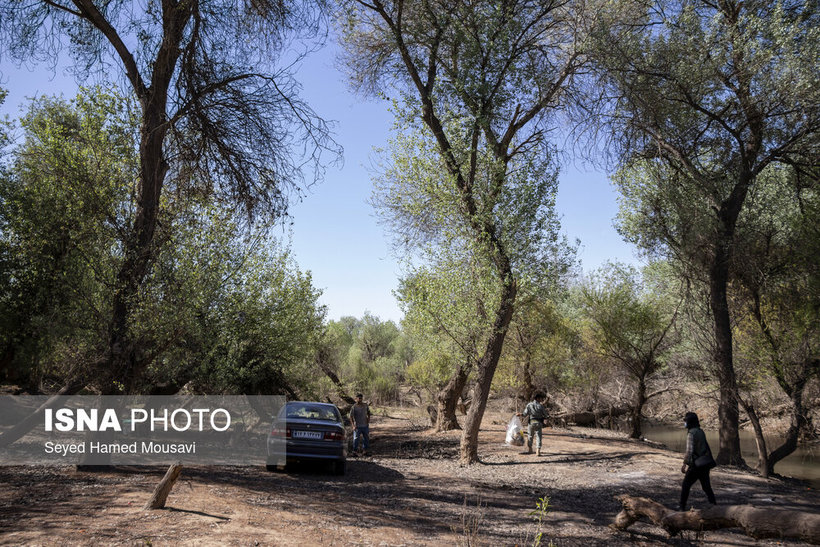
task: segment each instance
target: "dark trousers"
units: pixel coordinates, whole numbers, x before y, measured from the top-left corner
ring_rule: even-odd
[[[714,494],[710,483],[709,468],[697,468],[690,465],[687,469],[683,482],[680,499],[680,504],[681,508],[685,509],[691,487],[696,481],[700,481],[703,491],[706,493],[709,503],[714,504],[716,503]]]

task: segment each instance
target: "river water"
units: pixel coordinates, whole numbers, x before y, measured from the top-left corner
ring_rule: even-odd
[[[796,451],[775,465],[775,472],[781,475],[802,479],[810,483],[813,488],[820,489],[820,444],[815,443],[811,445],[799,445]],[[669,426],[644,426],[643,436],[647,439],[665,444],[668,448],[682,453],[685,452],[687,431],[684,427],[676,428]],[[753,432],[749,431],[740,431],[741,452],[748,465],[754,467],[757,462],[757,450]],[[719,444],[717,431],[704,430],[709,444],[716,457]],[[767,449],[771,451],[782,443],[782,438],[766,436]]]

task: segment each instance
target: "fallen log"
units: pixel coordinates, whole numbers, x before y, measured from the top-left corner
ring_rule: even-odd
[[[42,423],[42,417],[45,409],[56,407],[66,401],[68,396],[74,395],[78,393],[87,385],[83,380],[77,380],[66,384],[59,392],[48,399],[12,428],[0,434],[0,448],[5,448],[21,438],[31,431],[38,423]]]
[[[147,502],[143,508],[147,510],[160,509],[164,508],[168,496],[179,476],[182,470],[182,464],[178,462],[171,465],[162,479],[155,489],[151,499]]]
[[[626,495],[621,495],[616,497],[623,505],[623,509],[616,517],[612,527],[618,530],[625,530],[641,518],[645,518],[664,529],[671,537],[683,530],[703,531],[730,528],[741,528],[749,536],[756,539],[772,538],[795,539],[820,545],[820,513],[812,513],[799,511],[742,505],[713,506],[705,510],[674,511],[651,499]]]
[[[551,417],[554,421],[559,421],[566,424],[575,424],[579,426],[591,426],[596,424],[600,420],[604,418],[613,418],[622,416],[629,413],[630,409],[622,407],[616,408],[593,411],[586,411],[567,413],[562,413],[556,414]]]

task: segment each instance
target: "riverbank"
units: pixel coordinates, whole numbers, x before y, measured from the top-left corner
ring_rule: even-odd
[[[575,428],[546,430],[542,457],[503,444],[507,415],[486,415],[480,439],[480,464],[461,468],[457,462],[459,432],[429,434],[419,414],[391,408],[373,420],[373,457],[349,460],[347,475],[337,477],[306,469],[271,474],[260,468],[186,468],[168,500],[168,510],[144,511],[140,508],[165,470],[157,468],[125,468],[103,473],[83,473],[70,468],[16,467],[0,468],[0,543],[12,544],[293,545],[440,545],[445,544],[530,545],[540,528],[533,514],[539,499],[549,498],[549,507],[542,519],[543,545],[551,541],[557,546],[666,545],[695,545],[695,535],[670,539],[657,527],[641,523],[628,532],[614,532],[608,527],[621,507],[614,497],[623,493],[650,497],[670,507],[676,503],[681,479],[679,454],[649,443],[629,440],[616,432]],[[738,503],[816,511],[820,498],[817,492],[796,481],[766,480],[741,470],[718,468],[713,473],[713,485],[720,504]],[[757,542],[731,529],[702,534],[697,545],[800,545],[796,542]],[[696,485],[689,500],[697,508],[707,502]]]
[[[816,441],[806,444],[800,444],[794,452],[776,464],[775,471],[782,476],[805,481],[813,488],[820,490],[820,442]],[[663,425],[649,425],[643,429],[643,437],[649,440],[662,443],[668,448],[681,454],[685,452],[686,438],[686,432],[683,428]],[[754,432],[749,430],[740,430],[741,452],[748,465],[754,466],[758,459],[758,455]],[[783,438],[777,435],[766,436],[767,447],[769,451],[777,447],[782,442]],[[717,430],[706,430],[707,439],[711,447],[717,447],[719,443]]]

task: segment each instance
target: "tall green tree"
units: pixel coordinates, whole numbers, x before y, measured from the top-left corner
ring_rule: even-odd
[[[576,4],[539,1],[488,2],[368,1],[345,1],[342,27],[352,79],[361,90],[380,91],[394,85],[438,155],[441,175],[458,206],[451,213],[460,217],[467,241],[475,252],[483,254],[497,285],[494,308],[487,310],[489,335],[479,346],[472,400],[461,439],[460,458],[463,463],[476,463],[478,433],[494,375],[515,306],[520,276],[513,252],[514,234],[535,237],[538,218],[517,208],[517,204],[507,201],[511,184],[528,179],[524,176],[514,177],[518,170],[525,170],[543,161],[548,115],[559,103],[579,63]],[[505,217],[518,223],[510,225],[501,220]]]
[[[752,399],[741,399],[741,404],[751,419],[757,433],[759,453],[759,470],[765,476],[772,474],[776,464],[795,450],[800,436],[811,432],[805,395],[811,383],[820,377],[820,270],[817,259],[820,253],[820,185],[795,192],[787,170],[770,168],[762,173],[759,185],[751,195],[748,209],[742,214],[738,224],[738,251],[735,261],[732,305],[737,319],[735,347],[738,357],[752,372],[750,376],[772,379],[789,399],[790,423],[783,442],[769,453]]]
[[[439,431],[461,429],[456,414],[457,404],[463,396],[469,378],[479,359],[483,341],[489,336],[488,310],[494,307],[493,297],[497,294],[497,287],[490,272],[481,263],[471,262],[469,256],[453,257],[442,253],[434,263],[415,268],[402,278],[397,295],[405,314],[403,326],[414,342],[419,358],[411,377],[423,377],[426,388],[435,386],[434,400],[437,407],[435,429]]]
[[[136,149],[138,122],[128,102],[116,93],[97,88],[84,90],[75,100],[37,98],[21,121],[24,141],[13,150],[0,182],[0,337],[3,372],[34,389],[51,380],[70,380],[76,376],[95,389],[106,390],[106,377],[100,377],[93,363],[105,347],[118,266],[134,201],[131,189],[139,164]],[[133,305],[130,334],[139,344],[143,373],[137,390],[173,393],[189,382],[195,390],[208,393],[312,393],[315,389],[309,369],[325,313],[309,275],[299,271],[284,247],[271,236],[272,225],[259,222],[250,227],[232,211],[213,204],[207,196],[195,199],[170,195],[161,201],[163,223],[156,233],[162,243]]]
[[[732,320],[726,294],[735,250],[738,219],[761,172],[775,163],[791,169],[798,184],[817,179],[817,135],[820,130],[820,88],[815,84],[820,56],[820,14],[809,1],[754,1],[658,0],[648,3],[633,3],[634,22],[629,25],[611,25],[600,29],[595,55],[602,75],[595,88],[611,99],[603,121],[611,130],[609,148],[618,155],[622,169],[616,180],[624,197],[620,228],[629,239],[649,252],[681,261],[691,277],[708,285],[712,326],[714,372],[719,380],[720,464],[742,464],[738,430],[739,413],[732,347]]]
[[[380,402],[393,402],[399,399],[399,387],[404,379],[406,369],[413,359],[413,351],[404,334],[393,321],[383,321],[367,311],[362,318],[347,316],[327,324],[317,356],[318,365],[332,383],[336,395],[348,404],[353,404],[352,393],[361,392],[371,399]]]
[[[116,263],[112,252],[122,247],[120,238],[132,205],[129,188],[137,169],[135,124],[125,101],[115,93],[93,89],[84,91],[72,102],[44,97],[33,100],[26,115],[20,120],[24,141],[12,150],[0,182],[0,318],[0,371],[36,390],[43,379],[70,376],[60,363],[64,361],[75,362],[77,376],[90,377],[88,366],[103,346],[102,338],[109,315],[105,307],[110,300]]]
[[[631,415],[631,438],[640,438],[644,405],[656,394],[648,393],[648,384],[656,373],[663,367],[671,352],[681,339],[675,328],[679,302],[671,301],[666,291],[659,291],[657,286],[646,285],[635,269],[619,264],[612,264],[593,275],[589,282],[581,287],[581,300],[586,318],[592,330],[593,352],[605,359],[615,362],[617,367],[626,372],[636,384]]]
[[[61,49],[69,49],[77,76],[98,75],[105,79],[120,77],[138,105],[139,125],[137,147],[139,167],[133,190],[136,200],[129,217],[111,307],[107,349],[98,362],[99,373],[108,377],[106,392],[134,391],[144,371],[138,347],[130,332],[135,303],[161,242],[156,238],[164,193],[211,194],[251,214],[278,215],[285,213],[290,195],[301,184],[305,162],[316,165],[329,144],[326,125],[298,96],[298,87],[289,68],[292,38],[315,34],[322,20],[320,3],[304,2],[285,4],[263,1],[238,4],[229,0],[162,0],[136,5],[127,1],[42,0],[30,2],[5,1],[0,4],[0,44],[3,55],[27,63],[45,59],[55,64]]]

